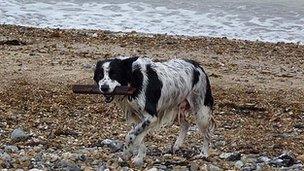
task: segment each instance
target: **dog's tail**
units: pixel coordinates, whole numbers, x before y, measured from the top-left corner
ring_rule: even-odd
[[[214,100],[212,94],[211,88],[210,81],[206,73],[203,71],[205,73],[206,81],[206,88],[204,101],[204,105],[210,107],[212,110],[214,105]]]

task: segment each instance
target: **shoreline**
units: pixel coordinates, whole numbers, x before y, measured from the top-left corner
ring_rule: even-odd
[[[304,42],[300,42],[300,41],[296,42],[290,41],[292,42],[276,41],[272,41],[254,40],[237,38],[222,36],[201,36],[181,35],[168,34],[156,33],[149,33],[133,31],[126,32],[122,31],[113,31],[109,30],[97,29],[67,28],[61,28],[41,27],[28,25],[24,25],[4,24],[0,24],[0,27],[15,27],[24,28],[39,29],[48,31],[51,30],[55,30],[68,31],[77,32],[82,33],[80,32],[85,32],[89,33],[94,32],[94,33],[99,32],[110,34],[112,34],[116,36],[131,35],[135,35],[141,37],[154,37],[159,36],[176,39],[227,39],[228,41],[243,42],[259,43],[272,44],[283,44],[299,46],[304,46]]]
[[[70,85],[78,83],[93,83],[92,77],[94,66],[97,60],[113,57],[117,55],[145,55],[157,60],[166,60],[174,58],[188,58],[200,62],[210,77],[211,85],[215,101],[214,115],[217,127],[212,139],[213,143],[208,160],[191,160],[191,155],[197,153],[198,148],[201,144],[201,138],[194,125],[192,128],[180,154],[168,154],[168,148],[174,141],[179,129],[176,125],[157,133],[153,133],[147,137],[147,144],[149,151],[144,165],[144,169],[157,168],[176,169],[196,167],[207,170],[211,168],[231,169],[258,168],[272,170],[279,169],[281,163],[271,164],[265,161],[260,161],[261,156],[273,161],[287,151],[287,155],[293,159],[291,165],[282,164],[285,169],[303,169],[304,133],[304,124],[303,120],[304,108],[304,87],[302,81],[304,77],[304,46],[290,43],[268,43],[207,37],[199,38],[185,38],[162,35],[146,36],[136,33],[116,33],[99,30],[70,30],[31,28],[7,25],[0,25],[0,41],[17,40],[14,45],[0,43],[0,74],[1,78],[0,91],[0,154],[6,154],[0,160],[0,168],[22,168],[26,170],[33,168],[52,170],[56,169],[77,168],[84,170],[95,170],[104,166],[116,171],[125,167],[134,169],[130,163],[121,163],[118,158],[120,151],[116,152],[109,146],[102,144],[103,140],[110,139],[122,142],[129,128],[126,124],[121,110],[115,104],[105,104],[103,97],[96,95],[76,95],[72,93]],[[11,136],[13,131],[21,127],[29,137],[14,141]],[[236,154],[237,158],[232,161],[224,158],[226,152]]]

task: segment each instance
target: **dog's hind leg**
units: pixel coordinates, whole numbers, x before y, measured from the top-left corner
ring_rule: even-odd
[[[172,148],[172,152],[175,153],[180,149],[180,147],[184,141],[185,138],[187,134],[190,124],[186,121],[185,116],[184,110],[183,113],[180,114],[180,119],[179,117],[180,123],[180,131],[178,136]]]
[[[197,125],[199,129],[203,136],[203,145],[201,149],[200,155],[196,157],[208,157],[209,154],[208,153],[210,140],[210,136],[211,136],[215,126],[214,118],[213,120],[212,115],[212,109],[208,106],[203,105],[198,111],[197,110],[196,117]]]

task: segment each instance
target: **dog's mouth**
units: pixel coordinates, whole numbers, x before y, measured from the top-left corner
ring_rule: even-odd
[[[114,95],[104,95],[105,97],[105,102],[108,103],[112,102],[114,99]]]

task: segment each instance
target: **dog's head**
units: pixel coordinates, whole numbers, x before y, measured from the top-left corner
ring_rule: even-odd
[[[104,93],[112,93],[117,86],[126,86],[130,83],[132,70],[132,64],[136,59],[137,61],[137,57],[133,57],[131,58],[119,58],[109,59],[97,62],[94,74],[94,79],[95,81],[99,86],[100,91]]]

